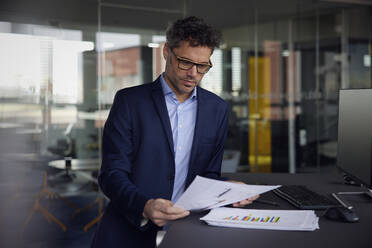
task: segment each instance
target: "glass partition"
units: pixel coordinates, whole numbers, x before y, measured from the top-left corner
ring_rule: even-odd
[[[9,135],[12,134],[20,139],[20,145],[14,142],[14,146],[4,147],[1,152],[6,156],[22,157],[40,154],[45,155],[54,155],[61,158],[68,156],[76,158],[84,153],[84,148],[77,136],[84,123],[79,118],[79,111],[85,100],[84,93],[90,89],[85,89],[84,84],[85,54],[89,54],[94,48],[94,41],[84,41],[82,30],[65,29],[38,25],[4,22],[0,22],[0,54],[1,73],[0,86],[1,111],[0,119],[2,130]],[[24,142],[29,145],[24,147]]]
[[[225,145],[226,153],[224,163],[237,163],[237,170],[243,172],[318,172],[334,170],[337,147],[337,119],[338,89],[348,87],[371,87],[370,55],[371,31],[367,24],[371,20],[369,7],[332,3],[317,3],[309,4],[304,1],[295,1],[288,9],[288,15],[268,17],[268,10],[258,4],[253,4],[248,18],[240,24],[220,27],[224,38],[222,46],[213,53],[212,60],[214,66],[201,82],[201,86],[220,96],[230,104],[231,110],[229,134]],[[99,93],[100,105],[104,111],[108,111],[115,91],[120,88],[150,82],[161,73],[164,63],[161,53],[166,25],[164,18],[169,22],[186,15],[191,15],[198,12],[192,1],[187,1],[183,4],[175,4],[166,8],[162,6],[148,8],[136,7],[104,1],[100,7],[101,53],[101,81]],[[151,29],[151,25],[133,28],[128,22],[121,25],[114,24],[114,29],[109,25],[117,14],[136,12],[144,14],[150,12],[156,15],[164,14],[159,21],[164,23],[163,29]],[[136,43],[120,47],[106,47],[110,43],[107,30],[115,30],[112,36],[123,37],[119,40],[125,44],[127,37],[136,37]],[[161,42],[153,41],[156,34],[161,38]]]
[[[247,18],[238,22],[233,19],[225,25],[211,17],[204,17],[222,31],[224,39],[220,49],[216,49],[211,59],[214,65],[200,85],[220,96],[230,104],[231,110],[229,134],[226,143],[226,160],[234,154],[238,170],[244,172],[302,172],[327,170],[334,167],[337,148],[337,112],[338,90],[342,88],[371,88],[371,8],[367,5],[360,5],[329,3],[308,3],[299,0],[292,3],[282,15],[274,15],[259,3],[252,4],[246,14]],[[18,144],[22,149],[2,144],[2,154],[47,154],[63,158],[66,154],[76,158],[99,158],[101,131],[108,114],[115,92],[120,89],[152,81],[163,71],[165,62],[162,56],[162,48],[165,42],[165,29],[168,23],[180,17],[200,13],[191,0],[168,5],[139,3],[126,5],[118,1],[99,1],[95,13],[97,21],[93,26],[71,25],[64,27],[31,24],[13,21],[0,21],[1,52],[0,63],[1,78],[0,83],[0,120],[3,134],[11,130],[27,140]],[[137,16],[158,18],[156,23],[138,20]]]

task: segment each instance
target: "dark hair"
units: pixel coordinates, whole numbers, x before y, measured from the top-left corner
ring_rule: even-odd
[[[177,20],[169,26],[166,32],[166,37],[169,49],[175,48],[179,46],[181,41],[188,41],[190,45],[194,47],[199,46],[207,46],[213,50],[219,46],[221,38],[221,33],[212,27],[212,26],[205,23],[203,19],[193,16],[191,16],[186,18]]]

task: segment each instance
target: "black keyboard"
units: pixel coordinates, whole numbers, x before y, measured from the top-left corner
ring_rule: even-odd
[[[296,207],[300,209],[307,210],[322,210],[327,209],[331,207],[339,206],[338,202],[325,196],[315,192],[302,185],[284,185],[279,188],[273,190],[274,193],[280,197],[286,200],[292,204]]]

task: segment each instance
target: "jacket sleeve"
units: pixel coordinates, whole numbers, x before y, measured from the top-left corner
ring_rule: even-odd
[[[223,157],[224,149],[224,145],[227,135],[228,131],[229,109],[228,105],[224,103],[224,107],[222,111],[222,116],[221,120],[218,124],[216,138],[215,149],[214,153],[206,168],[203,173],[203,176],[214,179],[225,180],[227,180],[225,178],[221,178],[221,166]]]
[[[130,177],[135,149],[133,145],[133,122],[124,91],[119,91],[115,96],[114,102],[107,120],[104,127],[102,142],[102,164],[98,180],[100,187],[103,192],[110,200],[116,211],[135,226],[141,229],[141,225],[142,215],[145,204],[150,198],[141,193],[137,187],[131,182]]]

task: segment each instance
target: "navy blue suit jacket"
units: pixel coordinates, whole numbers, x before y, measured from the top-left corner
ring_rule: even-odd
[[[102,163],[99,178],[99,183],[103,192],[110,200],[103,217],[97,228],[91,247],[155,247],[155,238],[158,227],[150,221],[147,225],[141,227],[142,214],[146,201],[152,198],[158,198],[171,199],[173,187],[175,170],[172,131],[161,84],[159,78],[154,82],[117,91],[114,102],[104,128],[102,146]],[[223,152],[223,146],[226,138],[228,125],[228,105],[221,98],[210,92],[198,87],[197,92],[197,116],[188,172],[185,188],[189,185],[197,175],[213,178],[219,178]]]

